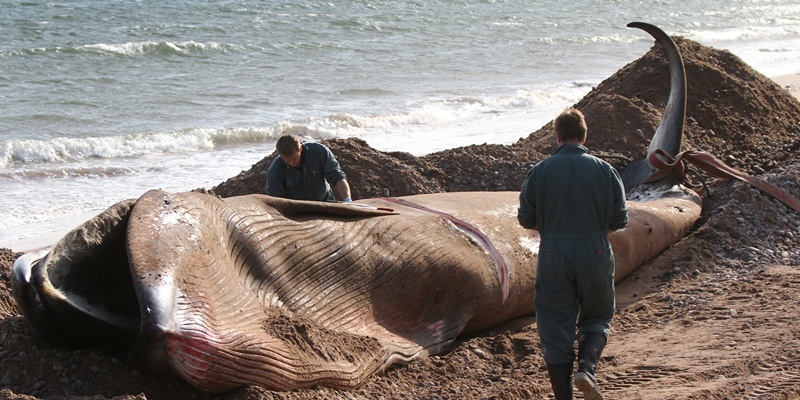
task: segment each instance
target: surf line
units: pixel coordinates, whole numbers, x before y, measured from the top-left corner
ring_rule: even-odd
[[[505,262],[500,253],[487,236],[476,226],[453,215],[433,209],[402,199],[391,197],[382,197],[379,199],[405,206],[437,215],[451,222],[457,227],[468,234],[478,242],[490,256],[493,260],[498,277],[501,283],[504,303],[508,296],[509,290],[507,267]]]

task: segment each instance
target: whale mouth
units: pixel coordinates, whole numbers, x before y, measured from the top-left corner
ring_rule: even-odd
[[[141,320],[139,303],[136,294],[127,257],[126,240],[126,226],[134,201],[128,200],[114,205],[69,233],[52,247],[23,255],[14,263],[12,285],[15,299],[22,312],[48,340],[73,346],[90,346],[106,348],[120,352],[127,352],[134,342]]]

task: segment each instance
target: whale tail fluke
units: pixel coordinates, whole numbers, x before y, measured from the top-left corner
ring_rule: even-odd
[[[626,26],[642,29],[649,33],[664,48],[669,65],[670,77],[670,92],[665,111],[649,147],[647,156],[643,159],[631,163],[620,173],[626,192],[630,192],[636,187],[644,183],[650,183],[648,178],[657,170],[649,159],[657,150],[674,156],[680,153],[685,119],[687,87],[684,64],[678,48],[674,41],[661,29],[648,23],[640,22],[631,22]],[[680,183],[680,178],[675,176],[668,176],[674,183]]]

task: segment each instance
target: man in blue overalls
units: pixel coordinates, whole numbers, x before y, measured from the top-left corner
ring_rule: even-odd
[[[554,122],[558,147],[555,153],[530,170],[521,190],[518,222],[525,228],[538,230],[541,237],[538,257],[537,274],[534,287],[537,326],[552,387],[557,400],[571,400],[573,396],[573,371],[575,356],[573,345],[578,330],[578,372],[574,377],[574,383],[584,394],[586,400],[604,400],[595,379],[595,369],[608,339],[611,320],[615,312],[614,271],[614,258],[608,237],[610,232],[626,227],[628,220],[624,189],[618,173],[611,165],[589,154],[584,146],[587,130],[583,114],[575,109],[568,109],[559,115]]]
[[[338,162],[330,150],[322,144],[312,142],[303,144],[296,135],[287,134],[280,136],[275,147],[280,157],[275,158],[267,172],[266,194],[272,196],[300,200],[325,201],[335,201],[331,187],[335,187],[340,200],[347,202],[351,201],[351,192],[345,174],[341,169]]]

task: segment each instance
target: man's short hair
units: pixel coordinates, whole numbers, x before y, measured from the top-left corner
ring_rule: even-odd
[[[301,140],[296,135],[292,134],[285,134],[280,136],[276,144],[276,149],[279,155],[284,156],[291,156],[297,152],[302,145]]]
[[[584,116],[580,111],[574,108],[568,108],[557,117],[554,122],[554,128],[559,138],[562,142],[569,141],[576,141],[580,142],[585,140],[587,132],[587,127]]]

